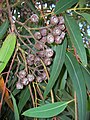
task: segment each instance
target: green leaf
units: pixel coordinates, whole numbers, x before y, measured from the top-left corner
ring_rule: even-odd
[[[18,106],[19,110],[20,113],[21,111],[25,105],[27,101],[28,101],[30,97],[30,93],[28,87],[25,88],[27,89],[24,89],[21,93],[19,100]]]
[[[90,23],[90,14],[86,13],[80,13],[85,19],[88,23],[89,25]]]
[[[79,4],[80,8],[84,7],[86,3],[86,0],[79,0]]]
[[[50,103],[39,107],[30,109],[24,112],[22,115],[30,117],[43,118],[47,118],[55,116],[62,112],[67,106],[68,102],[57,102],[55,103]]]
[[[11,97],[13,102],[14,108],[14,112],[15,120],[21,120],[19,118],[19,114],[18,109],[16,103],[16,101],[13,95],[11,93]]]
[[[80,66],[76,59],[71,53],[68,53],[67,52],[65,61],[66,67],[70,76],[71,77],[74,89],[76,92],[77,99],[78,105],[79,119],[80,120],[85,120],[86,118],[87,104],[87,99],[86,90],[84,78],[82,72],[80,68]]]
[[[56,6],[54,12],[55,14],[59,14],[63,12],[64,11],[65,11],[79,1],[77,0],[59,0],[56,4]]]
[[[39,16],[40,15],[39,12],[32,1],[33,0],[27,0],[27,2],[26,2],[28,7],[33,11]]]
[[[3,23],[2,24],[0,27],[0,39],[2,39],[7,30],[9,26],[9,21],[7,20]]]
[[[50,80],[49,78],[48,83],[45,90],[44,95],[44,99],[50,91],[54,85],[59,75],[63,65],[65,59],[65,55],[67,43],[66,39],[65,39],[62,45],[55,46],[54,49],[55,53],[55,57],[53,63],[52,70],[50,74]]]
[[[0,57],[0,61],[2,61],[0,64],[0,73],[3,71],[7,64],[13,53],[15,47],[16,39],[16,35],[13,33],[12,33],[8,35],[5,40],[1,48],[0,49],[0,54],[1,52]]]
[[[69,35],[70,35],[70,39],[72,43],[76,49],[77,52],[80,58],[80,59],[84,66],[88,65],[87,64],[87,58],[86,53],[83,42],[80,31],[79,27],[76,22],[74,18],[70,17],[67,15],[65,15],[65,23],[67,27]]]
[[[81,66],[82,73],[84,77],[85,82],[89,91],[90,91],[90,73],[87,69],[86,67],[85,69],[85,67],[81,65],[80,68]]]

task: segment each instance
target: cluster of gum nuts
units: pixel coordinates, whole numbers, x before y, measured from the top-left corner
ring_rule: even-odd
[[[51,27],[49,31],[48,28],[42,27],[44,28],[41,28],[38,32],[37,30],[34,34],[35,41],[36,39],[35,45],[34,45],[37,50],[36,54],[34,54],[30,51],[28,54],[27,58],[25,59],[27,59],[27,63],[29,71],[28,75],[27,72],[24,70],[19,71],[18,75],[19,77],[19,79],[17,83],[16,84],[16,88],[19,89],[23,89],[23,87],[28,85],[29,83],[33,81],[42,82],[42,81],[47,79],[47,76],[41,61],[43,61],[43,62],[45,65],[48,71],[49,74],[50,70],[50,66],[52,62],[52,60],[54,56],[54,51],[47,45],[53,44],[51,43],[57,44],[61,44],[63,42],[65,35],[65,29],[64,20],[63,16],[56,17],[58,16],[55,15],[50,18],[50,23]],[[33,14],[30,18],[31,23],[38,23],[39,21],[39,17],[35,14]],[[46,46],[48,47],[45,47]]]

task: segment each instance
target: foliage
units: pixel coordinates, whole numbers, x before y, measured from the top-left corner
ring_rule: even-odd
[[[35,119],[42,120],[78,120],[90,120],[90,61],[90,9],[89,7],[90,5],[89,1],[83,0],[35,0],[16,0],[18,1],[10,0],[1,0],[0,3],[0,65],[0,104],[1,116],[0,116],[2,120],[31,120]],[[54,29],[58,29],[59,26],[60,31],[55,33]],[[55,38],[58,36],[60,39]],[[44,32],[42,31],[44,28]]]

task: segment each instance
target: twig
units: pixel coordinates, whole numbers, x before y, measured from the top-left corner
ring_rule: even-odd
[[[11,22],[11,32],[14,32],[15,28],[12,18],[12,16],[9,3],[8,0],[6,0],[7,7],[9,16],[10,24]]]
[[[32,90],[30,84],[28,85],[31,97],[33,105],[33,107],[35,107],[34,98]]]
[[[75,120],[78,120],[78,114],[77,107],[77,103],[76,92],[74,92],[74,97],[75,101],[74,99],[75,103]]]

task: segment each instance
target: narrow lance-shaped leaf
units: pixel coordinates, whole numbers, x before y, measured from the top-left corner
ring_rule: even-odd
[[[59,75],[63,65],[65,59],[65,55],[67,43],[66,39],[65,39],[62,45],[59,45],[54,47],[55,53],[55,57],[53,63],[52,70],[50,74],[50,78],[46,87],[44,94],[44,99],[50,91],[54,85]]]
[[[20,113],[26,103],[28,101],[30,97],[30,93],[28,87],[22,91],[20,97],[18,105],[19,111]]]
[[[2,24],[0,27],[0,39],[2,39],[7,30],[9,26],[9,21],[7,20],[3,23]]]
[[[88,23],[89,25],[90,23],[90,14],[86,13],[81,13],[81,14],[85,19]]]
[[[86,67],[85,69],[85,67],[81,65],[80,68],[81,66],[82,73],[84,77],[85,82],[88,89],[90,92],[90,73],[87,69]]]
[[[70,17],[67,15],[65,15],[65,23],[67,27],[70,37],[70,39],[72,43],[76,49],[77,52],[79,56],[81,61],[83,64],[84,65],[86,66],[87,64],[87,58],[86,53],[83,42],[80,31],[79,27],[74,18]]]
[[[12,102],[13,100],[14,112],[15,120],[21,120],[19,118],[19,114],[17,106],[16,101],[13,95],[11,93]]]
[[[59,14],[63,12],[64,11],[65,11],[79,1],[77,0],[59,0],[56,4],[56,6],[54,12],[55,14]]]
[[[16,39],[16,35],[13,33],[12,33],[8,35],[5,40],[1,48],[0,49],[0,54],[1,52],[0,57],[0,62],[1,60],[0,65],[0,73],[3,71],[6,66],[8,62],[11,57],[15,47]]]
[[[57,102],[55,103],[50,103],[39,107],[30,109],[24,112],[22,115],[30,117],[43,118],[47,118],[55,116],[61,113],[67,106],[68,102]]]
[[[65,62],[66,66],[67,69],[72,81],[74,89],[75,89],[77,98],[78,105],[79,119],[80,120],[85,120],[86,118],[87,104],[86,106],[87,100],[86,90],[84,78],[82,72],[80,68],[80,66],[76,59],[71,53],[67,53],[66,56]]]

